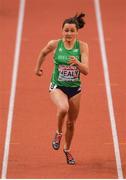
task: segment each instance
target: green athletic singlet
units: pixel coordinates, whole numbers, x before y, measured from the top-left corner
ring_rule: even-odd
[[[56,50],[54,56],[54,69],[51,80],[52,84],[59,85],[57,86],[72,87],[76,87],[80,86],[80,72],[76,65],[70,65],[68,64],[69,58],[69,56],[74,56],[79,60],[77,61],[81,61],[80,49],[80,45],[78,40],[76,40],[76,41],[73,48],[69,50],[67,50],[64,46],[64,44],[62,40],[59,40],[57,49]]]

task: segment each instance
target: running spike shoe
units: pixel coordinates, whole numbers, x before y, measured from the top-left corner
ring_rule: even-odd
[[[66,157],[67,164],[71,165],[75,165],[75,161],[73,157],[69,151],[67,151],[64,149],[63,151]]]
[[[52,142],[52,146],[54,150],[58,150],[60,147],[60,143],[62,136],[61,132],[60,134],[56,132],[55,136]]]

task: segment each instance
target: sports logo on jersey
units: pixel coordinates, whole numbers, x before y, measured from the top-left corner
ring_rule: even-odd
[[[62,52],[62,48],[59,48],[59,52]]]
[[[79,50],[80,49],[74,49],[73,52],[77,53]]]

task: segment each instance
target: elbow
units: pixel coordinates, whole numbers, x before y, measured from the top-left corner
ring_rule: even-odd
[[[45,58],[46,57],[46,53],[44,52],[41,53],[41,58]]]
[[[89,72],[87,71],[81,72],[83,75],[87,76]]]
[[[89,69],[88,68],[82,73],[86,76],[89,74]]]
[[[44,57],[48,54],[42,50],[40,53],[39,58],[41,59],[42,58],[46,58]]]
[[[84,75],[87,76],[89,72],[85,72]]]

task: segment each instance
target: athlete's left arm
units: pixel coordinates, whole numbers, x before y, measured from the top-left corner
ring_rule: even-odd
[[[70,61],[69,61],[71,65],[76,65],[82,74],[87,75],[89,72],[89,62],[88,57],[89,59],[89,53],[88,44],[81,41],[80,43],[81,57],[81,62],[78,61],[74,56],[70,56]]]

